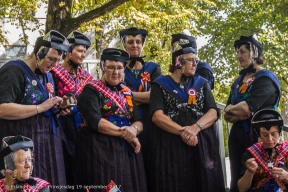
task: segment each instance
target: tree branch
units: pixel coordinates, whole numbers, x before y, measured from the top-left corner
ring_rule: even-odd
[[[91,21],[91,20],[99,17],[106,14],[107,12],[111,11],[121,5],[130,0],[111,0],[111,1],[100,7],[92,10],[88,12],[83,14],[76,18],[70,18],[66,23],[68,24],[63,29],[65,34],[68,34],[74,30],[75,30],[80,27],[81,22],[82,23]]]

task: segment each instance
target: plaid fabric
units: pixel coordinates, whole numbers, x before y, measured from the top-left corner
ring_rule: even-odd
[[[62,67],[62,65],[58,65],[52,68],[55,74],[57,74],[62,81],[68,86],[70,90],[73,90],[74,94],[78,96],[82,91],[83,87],[93,79],[93,76],[91,75],[86,71],[80,68],[77,69],[76,79],[74,81],[73,79],[65,68]]]
[[[88,83],[93,86],[96,90],[100,92],[106,97],[110,99],[119,107],[116,112],[118,112],[118,110],[120,110],[124,113],[128,111],[127,110],[126,105],[127,101],[123,93],[119,91],[119,93],[117,93],[114,91],[113,91],[108,87],[105,84],[102,80],[94,80]],[[122,89],[127,88],[129,91],[130,89],[122,84],[121,85]]]
[[[263,146],[263,142],[258,142],[260,143],[256,143],[247,149],[248,152],[254,157],[256,161],[264,170],[269,176],[269,177],[266,182],[262,183],[264,184],[270,180],[271,179],[273,179],[272,176],[270,169],[268,167],[269,158]],[[279,161],[284,159],[288,154],[288,142],[284,141],[278,146],[277,145],[277,149],[279,153],[273,160],[274,160],[274,167],[278,167]],[[286,188],[283,183],[282,181],[276,179],[277,184],[284,190]]]
[[[41,190],[43,188],[50,185],[48,182],[39,178],[34,177],[33,179],[37,182],[35,186],[31,186],[27,184],[25,184],[22,191],[29,192],[37,192]],[[8,191],[5,186],[4,179],[1,179],[0,182],[0,191],[3,192],[8,192]]]

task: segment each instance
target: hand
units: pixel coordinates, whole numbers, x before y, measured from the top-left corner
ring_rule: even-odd
[[[52,107],[54,106],[58,107],[63,100],[61,97],[55,96],[55,97],[47,99],[46,101],[38,105],[38,111],[39,113],[44,112],[48,110]]]
[[[196,136],[192,137],[191,137],[187,140],[186,144],[190,146],[196,146],[198,143],[198,137]]]
[[[125,127],[121,127],[120,131],[122,131],[121,138],[122,138],[128,142],[134,149],[135,154],[136,153],[139,153],[141,148],[141,145],[137,137],[136,136],[137,133],[133,133],[136,131],[136,132],[138,131],[134,128],[130,126],[123,126]]]
[[[197,136],[197,135],[200,130],[201,129],[197,126],[199,125],[194,124],[190,126],[185,126],[185,127],[182,133],[181,132],[181,137],[184,142],[190,138],[191,137]]]
[[[287,182],[288,180],[288,172],[286,171],[282,168],[277,167],[273,167],[273,169],[271,171],[272,175],[274,179],[278,179],[283,180]]]
[[[60,110],[60,115],[65,116],[66,115],[70,115],[72,113],[73,107],[69,107],[71,108],[65,108],[67,109]]]
[[[247,160],[246,163],[247,171],[252,174],[253,174],[253,176],[256,171],[258,167],[258,163],[256,162],[255,158],[251,158]]]

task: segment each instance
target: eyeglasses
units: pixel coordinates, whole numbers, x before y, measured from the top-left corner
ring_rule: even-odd
[[[58,63],[62,60],[55,58],[51,58],[53,57],[46,56],[49,60],[50,65],[51,64]]]
[[[104,66],[106,67],[108,71],[113,72],[116,70],[120,72],[123,72],[124,71],[124,67],[117,67],[119,68],[112,66]]]
[[[32,158],[26,158],[28,159],[23,159],[18,161],[19,164],[24,165],[27,163],[32,164],[34,163],[34,159]]]
[[[196,59],[183,59],[184,61],[188,63],[189,62],[191,64],[197,64]]]

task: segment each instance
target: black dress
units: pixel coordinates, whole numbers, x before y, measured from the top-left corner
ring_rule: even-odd
[[[225,192],[223,175],[218,146],[216,137],[212,126],[199,132],[198,137],[198,143],[195,147],[189,146],[183,142],[180,136],[169,133],[157,126],[152,132],[151,142],[150,169],[149,175],[151,186],[151,192],[176,191],[187,191],[208,192],[212,191]],[[163,110],[164,114],[173,119],[177,114],[176,106],[180,103],[168,91],[158,84],[154,83],[153,82],[150,100],[150,108],[151,114],[158,110]],[[195,119],[191,122],[195,122],[206,112],[212,108],[217,109],[215,102],[208,83],[205,83],[203,87],[197,92],[197,105],[193,107]],[[181,86],[169,77],[171,82],[177,87]]]
[[[258,136],[255,132],[250,126],[251,118],[246,121],[249,128],[246,132],[242,121],[238,122],[235,122],[232,126],[229,137],[228,143],[231,174],[230,192],[239,192],[238,188],[237,183],[240,178],[241,160],[242,156],[248,147],[249,147],[258,141]],[[255,79],[251,85],[247,89],[247,90],[243,95],[243,100],[245,100],[249,107],[251,111],[257,111],[261,109],[273,109],[279,97],[279,93],[276,85],[268,76],[264,76]],[[226,105],[233,104],[233,105],[237,104],[233,95],[233,91],[231,91],[229,98]],[[239,82],[241,83],[235,89],[239,89],[243,83],[243,76]]]
[[[117,186],[121,186],[120,191],[142,192],[146,192],[146,179],[143,162],[142,153],[135,154],[134,152],[130,154],[132,146],[125,142],[119,137],[111,136],[99,133],[97,130],[98,124],[101,118],[107,119],[111,116],[115,116],[119,112],[119,108],[110,98],[106,97],[93,86],[89,84],[84,87],[84,88],[78,99],[79,109],[83,117],[85,124],[79,131],[76,144],[74,168],[75,168],[75,184],[78,190],[86,187],[91,191],[99,191],[99,189],[88,186],[106,186],[112,179]],[[120,90],[119,86],[114,87],[112,86],[105,90],[111,94],[115,94],[119,96],[119,100],[123,100],[124,98]],[[133,111],[129,123],[141,120],[136,107],[135,106],[127,111]],[[101,81],[92,81],[96,83]],[[127,102],[125,105],[128,108]]]
[[[53,131],[51,124],[51,116],[46,116],[43,112],[34,116],[18,120],[12,120],[0,119],[0,125],[1,129],[0,134],[0,138],[8,136],[14,136],[18,134],[32,139],[34,143],[34,156],[35,162],[33,166],[33,175],[43,179],[55,186],[62,186],[66,185],[65,173],[63,156],[60,132],[59,128],[57,126]],[[7,103],[11,102],[21,104],[35,105],[35,113],[36,111],[36,105],[42,103],[43,93],[35,85],[35,79],[39,79],[35,75],[33,79],[28,78],[18,67],[12,66],[8,66],[0,70],[0,103]],[[11,61],[20,64],[27,65],[22,61]],[[67,191],[65,190],[60,190],[51,188],[51,191]]]

